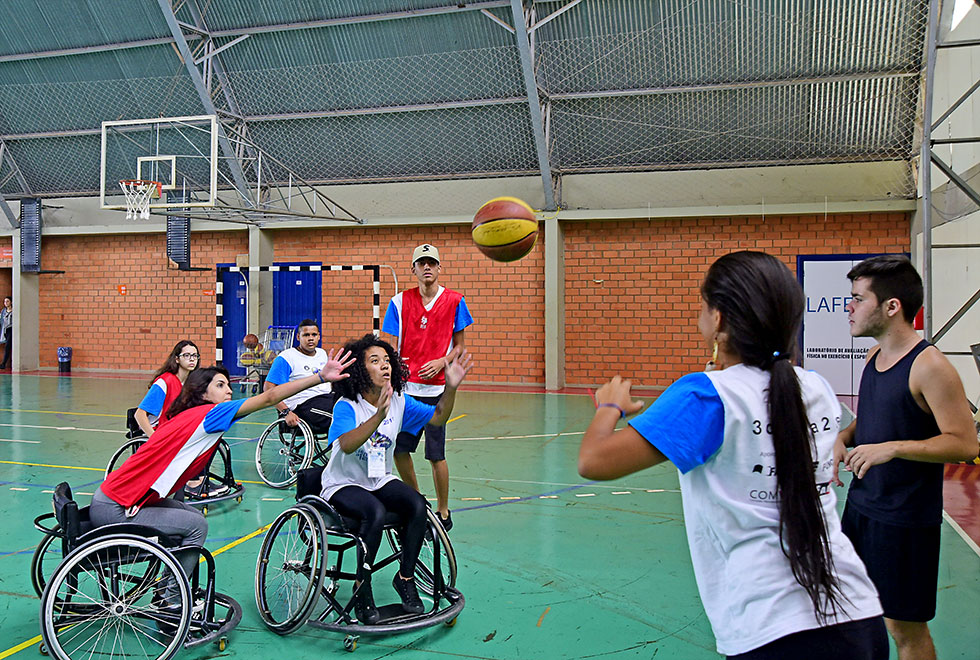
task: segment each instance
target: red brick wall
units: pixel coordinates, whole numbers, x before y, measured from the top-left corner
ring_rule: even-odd
[[[542,384],[544,380],[544,264],[543,241],[539,242],[528,256],[514,264],[498,264],[487,259],[474,248],[468,225],[324,229],[279,231],[274,234],[275,261],[320,261],[324,264],[385,265],[394,267],[400,291],[419,284],[411,272],[411,257],[414,247],[427,241],[439,248],[443,266],[439,283],[463,293],[475,323],[466,333],[466,345],[475,355],[476,365],[467,379],[471,381],[517,384]],[[323,345],[337,344],[371,331],[371,275],[367,273],[323,272]],[[380,316],[383,320],[388,301],[396,291],[390,269],[381,268]]]
[[[639,386],[664,386],[685,372],[702,368],[708,353],[695,329],[700,278],[713,259],[734,249],[763,249],[781,257],[795,271],[797,255],[909,251],[909,218],[905,213],[823,216],[699,218],[566,223],[566,384],[593,386],[618,373],[631,376]],[[186,336],[198,343],[207,364],[214,354],[214,297],[214,273],[166,270],[163,234],[158,235],[44,236],[44,268],[65,270],[66,274],[41,276],[41,365],[55,366],[57,345],[74,346],[73,367],[155,370],[175,341]],[[544,267],[543,234],[531,254],[515,264],[498,264],[483,257],[472,245],[468,225],[445,226],[355,227],[273,231],[275,261],[318,261],[324,264],[378,264],[394,266],[400,290],[417,285],[410,269],[411,250],[423,241],[438,245],[443,257],[442,283],[463,293],[475,320],[465,339],[478,361],[470,381],[515,384],[544,383]],[[372,330],[371,274],[362,272],[323,272],[324,345],[331,346]],[[212,266],[248,252],[246,231],[194,233],[194,265]],[[381,269],[380,315],[395,291],[390,269]],[[127,285],[127,296],[118,295],[117,285]]]
[[[203,356],[202,364],[212,364],[215,348],[215,275],[213,271],[190,272],[168,269],[163,234],[94,235],[90,236],[44,236],[42,258],[45,269],[64,270],[64,274],[41,275],[39,291],[40,325],[40,366],[45,367],[57,366],[56,347],[66,345],[73,347],[73,367],[153,370],[160,366],[175,343],[184,337],[197,343]],[[192,263],[203,266],[235,261],[235,257],[248,251],[247,231],[194,233]],[[119,285],[126,285],[126,295],[119,295]]]
[[[595,385],[617,374],[632,378],[637,385],[665,386],[684,373],[702,369],[710,354],[695,326],[700,306],[699,285],[707,266],[721,255],[739,249],[763,250],[779,257],[795,272],[798,254],[848,254],[909,251],[910,218],[904,213],[805,216],[708,218],[569,223],[565,225],[566,301],[566,381],[568,385]]]

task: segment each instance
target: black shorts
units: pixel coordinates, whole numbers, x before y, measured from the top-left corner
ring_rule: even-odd
[[[292,412],[305,421],[316,435],[327,435],[332,419],[332,413],[334,401],[334,393],[318,395],[307,400],[298,405]]]
[[[846,505],[842,519],[842,531],[848,536],[865,565],[870,578],[878,591],[885,618],[913,622],[927,622],[934,618],[936,609],[941,526],[908,527],[883,523],[863,515],[852,506]]]
[[[426,425],[424,429],[415,434],[400,431],[396,439],[395,453],[414,453],[417,449],[423,430],[425,434],[425,458],[430,461],[445,461],[445,426]],[[412,395],[416,400],[435,407],[442,395],[427,397]]]
[[[871,618],[802,631],[788,635],[749,652],[727,657],[731,660],[841,660],[887,660],[889,656],[889,648],[888,637],[882,616],[876,616]]]

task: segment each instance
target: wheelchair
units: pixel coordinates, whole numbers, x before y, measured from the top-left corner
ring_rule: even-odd
[[[34,526],[46,536],[38,550],[46,555],[53,540],[61,540],[60,558],[47,583],[32,567],[32,582],[41,599],[40,613],[42,638],[41,651],[61,660],[97,657],[168,660],[180,649],[215,642],[222,652],[228,643],[226,633],[235,628],[243,617],[241,607],[234,599],[215,590],[215,559],[205,548],[197,549],[202,558],[189,581],[173,553],[181,548],[176,539],[143,525],[126,523],[95,527],[90,523],[88,507],[78,508],[67,483],[60,483],[54,491],[54,511],[35,518]],[[175,586],[180,603],[166,602],[157,592],[162,583]]]
[[[208,506],[213,503],[233,499],[239,503],[243,500],[244,485],[235,479],[232,468],[231,453],[229,445],[222,439],[219,443],[214,457],[203,475],[203,481],[199,487],[193,488],[186,487],[174,497],[200,509],[205,516],[208,514]],[[127,410],[127,442],[117,449],[108,463],[105,472],[106,477],[139,449],[146,441],[145,434],[135,421],[135,408]],[[215,460],[220,460],[220,466],[215,469]]]
[[[315,466],[325,466],[329,459],[330,445],[324,446],[321,442],[327,436],[315,434],[309,424],[301,418],[295,427],[289,426],[284,419],[287,413],[280,413],[279,418],[264,429],[259,437],[255,454],[255,467],[260,478],[269,486],[275,488],[285,488],[296,482],[298,472]]]
[[[297,503],[279,515],[271,525],[261,547],[255,575],[255,598],[260,617],[268,628],[283,636],[296,631],[305,625],[334,632],[346,633],[344,648],[353,651],[361,634],[376,635],[412,631],[440,624],[453,626],[466,601],[455,587],[457,566],[452,545],[436,515],[427,508],[428,526],[415,572],[416,584],[427,610],[420,614],[405,613],[400,602],[379,606],[380,621],[370,625],[361,624],[354,617],[354,582],[375,574],[393,563],[397,568],[401,553],[397,515],[389,513],[384,525],[384,541],[373,566],[366,564],[366,546],[355,532],[358,522],[344,516],[318,495],[323,467],[299,471],[297,482]],[[345,570],[344,561],[353,553],[353,565]],[[350,589],[341,589],[343,581],[350,581]],[[386,556],[385,541],[390,549]]]

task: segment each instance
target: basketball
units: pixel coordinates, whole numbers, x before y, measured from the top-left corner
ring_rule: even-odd
[[[498,197],[487,202],[477,211],[472,224],[472,237],[479,250],[491,259],[500,262],[510,262],[518,260],[528,254],[533,247],[538,233],[538,223],[533,209],[520,199],[509,197]]]
[[[256,335],[251,333],[244,336],[242,341],[243,345],[248,348],[255,348],[259,341]]]

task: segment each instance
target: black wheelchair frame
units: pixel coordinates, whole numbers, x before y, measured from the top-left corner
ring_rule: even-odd
[[[255,587],[256,604],[263,622],[280,636],[292,633],[305,625],[330,631],[348,633],[343,644],[348,651],[355,650],[359,634],[382,635],[412,631],[444,623],[451,627],[466,604],[464,597],[456,588],[456,560],[452,545],[437,516],[427,507],[428,529],[416,569],[415,579],[420,592],[429,603],[422,614],[405,614],[400,602],[379,607],[380,621],[370,625],[359,623],[353,615],[356,592],[353,585],[401,559],[401,548],[397,516],[389,513],[383,531],[391,551],[385,556],[383,546],[373,566],[366,563],[366,544],[357,534],[358,522],[344,516],[318,495],[323,467],[300,471],[297,486],[297,503],[278,516],[266,534],[257,563]],[[351,598],[344,603],[340,598],[341,581],[352,581]],[[349,550],[354,552],[354,565],[345,571],[344,559]]]
[[[32,582],[41,599],[42,650],[62,660],[95,655],[126,658],[134,656],[167,660],[182,647],[190,648],[214,641],[223,652],[228,640],[225,635],[241,621],[242,609],[234,599],[215,590],[215,559],[206,549],[179,546],[179,540],[144,525],[125,523],[94,527],[88,517],[88,507],[79,508],[67,483],[60,483],[54,491],[54,512],[36,517],[34,526],[45,535],[32,561]],[[173,552],[193,551],[201,555],[204,571],[199,563],[188,580]],[[50,545],[56,538],[61,541],[61,558],[48,579],[44,572],[43,556],[51,552]],[[161,599],[156,590],[165,583],[174,585],[181,601],[177,604]],[[215,619],[216,610],[223,611],[223,618]],[[53,520],[51,527],[43,523]]]
[[[285,488],[296,482],[297,472],[316,466],[325,466],[329,459],[331,447],[320,443],[326,436],[314,433],[308,423],[301,418],[295,427],[289,426],[284,420],[287,413],[280,413],[279,418],[267,426],[258,438],[255,455],[255,466],[260,478],[269,486],[275,488]]]

